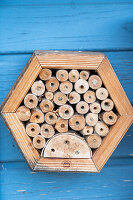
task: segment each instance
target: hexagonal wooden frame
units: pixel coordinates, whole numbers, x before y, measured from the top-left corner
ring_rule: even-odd
[[[37,171],[76,171],[95,172],[99,172],[107,161],[116,147],[119,143],[126,132],[132,123],[133,119],[133,109],[120,83],[107,58],[104,54],[101,53],[87,52],[53,51],[35,51],[23,70],[18,78],[7,96],[1,105],[1,115],[4,121],[21,151],[29,166],[32,170]],[[103,140],[102,144],[95,152],[92,159],[79,159],[47,158],[41,158],[37,150],[33,147],[32,142],[28,135],[26,134],[24,124],[17,118],[16,111],[20,104],[41,70],[41,69],[46,67],[54,69],[58,69],[62,68],[67,69],[81,69],[96,70],[99,75],[102,79],[105,86],[108,90],[118,112],[119,116],[116,124],[112,126],[109,133]]]

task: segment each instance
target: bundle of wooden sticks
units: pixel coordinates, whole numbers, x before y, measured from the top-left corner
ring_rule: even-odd
[[[114,103],[110,97],[108,91],[104,86],[101,79],[95,71],[80,70],[48,69],[42,69],[39,75],[33,84],[29,92],[25,97],[23,102],[20,106],[17,111],[17,115],[19,119],[24,122],[25,126],[26,132],[33,141],[33,146],[37,149],[42,149],[47,145],[47,141],[51,138],[56,134],[62,133],[73,132],[83,138],[84,138],[88,145],[92,150],[97,148],[101,145],[103,137],[105,137],[109,132],[110,126],[116,123],[117,119],[117,113],[115,108]]]

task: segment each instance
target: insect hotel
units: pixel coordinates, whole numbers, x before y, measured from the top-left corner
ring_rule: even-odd
[[[35,51],[13,86],[6,98],[1,105],[1,115],[31,169],[35,171],[76,171],[99,172],[107,161],[133,121],[133,109],[121,85],[106,56],[101,53],[86,52],[52,51]]]

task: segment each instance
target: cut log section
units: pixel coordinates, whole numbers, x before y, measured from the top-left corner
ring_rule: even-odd
[[[55,128],[59,133],[63,133],[68,132],[68,120],[59,118],[56,123]]]
[[[39,123],[43,123],[44,121],[44,115],[42,111],[37,108],[32,110],[31,109],[31,113],[30,122]]]
[[[56,73],[56,78],[61,82],[67,81],[68,79],[68,71],[66,70],[58,70]]]
[[[30,119],[31,115],[30,109],[25,106],[21,106],[17,109],[16,113],[20,121],[28,121]]]
[[[69,73],[69,78],[70,82],[74,83],[78,81],[77,80],[79,79],[79,74],[78,70],[71,70]]]
[[[105,112],[101,114],[101,117],[104,122],[108,125],[112,125],[116,123],[117,119],[117,115],[112,111],[108,111],[110,112]]]
[[[99,147],[101,145],[102,141],[101,137],[100,136],[96,134],[91,134],[93,135],[89,135],[86,140],[90,148],[95,149]]]
[[[37,107],[38,101],[37,97],[33,94],[27,94],[24,99],[24,105],[29,108],[32,109],[36,107]]]
[[[57,117],[55,113],[53,112],[48,112],[47,114],[46,112],[45,119],[46,123],[50,124],[51,125],[55,124],[57,121]]]
[[[88,113],[89,109],[89,105],[84,101],[80,101],[76,106],[76,111],[80,114],[84,114]]]
[[[89,78],[90,72],[91,71],[81,71],[79,77],[80,75],[80,79],[88,80],[87,79]]]
[[[97,102],[93,102],[95,103],[90,104],[90,110],[91,112],[96,114],[100,113],[101,109],[101,107],[99,103]]]
[[[28,123],[26,126],[26,133],[31,137],[35,137],[36,136],[41,132],[39,124],[35,123]]]
[[[101,102],[101,106],[104,111],[111,111],[113,109],[114,105],[113,101],[110,99],[108,98],[106,99]]]
[[[96,97],[100,100],[104,100],[108,97],[108,93],[107,89],[106,89],[102,87],[96,90]]]
[[[66,104],[67,100],[67,97],[64,93],[58,92],[56,94],[55,92],[54,98],[55,99],[53,99],[55,104],[59,105],[63,105]]]
[[[35,81],[31,87],[31,91],[34,95],[39,96],[41,96],[45,91],[45,87],[44,83],[40,80],[39,81]]]
[[[77,134],[71,133],[61,133],[63,134],[58,134],[54,136],[47,142],[46,147],[42,152],[42,157],[61,158],[91,158],[92,156],[92,152],[90,148],[82,137],[75,135]]]
[[[69,105],[66,104],[66,105],[61,106],[59,109],[59,114],[61,118],[65,119],[69,119],[73,116],[74,112],[73,108]]]
[[[53,94],[52,92],[45,92],[45,98],[49,100],[52,100],[54,95]]]
[[[47,90],[51,92],[55,92],[58,88],[59,86],[59,82],[55,77],[51,77],[50,80],[46,81],[46,86]]]
[[[41,127],[41,135],[45,138],[50,138],[55,134],[55,130],[52,125],[47,124],[43,124]]]
[[[96,101],[96,97],[95,92],[94,92],[90,90],[86,92],[83,96],[84,100],[88,103],[92,103]]]
[[[93,134],[93,127],[91,126],[85,126],[83,130],[80,132],[85,136],[87,136]]]
[[[91,75],[89,79],[89,84],[90,88],[91,88],[95,90],[101,87],[102,85],[102,81],[100,77],[96,75]]]
[[[78,92],[80,94],[82,94],[86,92],[89,88],[89,85],[87,81],[83,79],[79,79],[75,84],[74,87],[77,93]]]
[[[42,69],[40,73],[39,74],[39,78],[44,81],[49,80],[50,79],[52,75],[52,71],[49,69]]]
[[[63,82],[61,83],[59,88],[62,93],[67,94],[68,94],[72,91],[73,87],[72,83],[68,81]]]
[[[76,92],[74,91],[70,93],[68,97],[69,103],[72,104],[77,104],[80,100],[80,95]]]
[[[52,102],[49,100],[45,99],[41,101],[43,102],[40,103],[40,107],[42,111],[43,113],[44,111],[44,113],[53,111],[54,106]]]
[[[99,135],[103,137],[107,135],[109,132],[109,127],[104,123],[100,121],[98,121],[95,127],[95,132]]]
[[[85,118],[86,120],[87,125],[91,126],[95,126],[97,124],[98,120],[98,114],[90,113],[88,113]]]
[[[44,148],[45,144],[45,138],[40,135],[39,135],[33,138],[33,145],[36,149],[40,149]]]
[[[85,126],[85,120],[83,116],[81,115],[75,114],[77,115],[73,115],[70,119],[69,122],[69,126],[74,130],[78,131],[82,130]]]

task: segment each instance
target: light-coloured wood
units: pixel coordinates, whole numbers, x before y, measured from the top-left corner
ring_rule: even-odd
[[[90,90],[88,90],[83,96],[84,100],[88,103],[92,103],[96,101],[96,95],[94,91]]]
[[[68,79],[68,72],[69,71],[65,70],[61,69],[63,70],[58,70],[56,73],[56,78],[61,82],[67,81]]]
[[[104,100],[101,102],[101,108],[105,111],[111,111],[113,109],[114,105],[113,101],[110,99],[108,98]]]
[[[101,109],[100,103],[96,102],[95,102],[91,104],[90,105],[90,110],[91,112],[96,114],[100,113]]]
[[[42,111],[40,109],[37,108],[32,110],[31,109],[31,113],[30,122],[37,123],[43,123],[44,121],[44,115]]]
[[[97,75],[91,75],[88,82],[89,82],[90,89],[91,88],[95,90],[101,87],[102,86],[102,82],[101,78]]]
[[[73,87],[72,83],[68,81],[64,81],[66,82],[62,82],[59,87],[60,91],[65,94],[68,94],[72,91]]]
[[[102,141],[101,137],[99,135],[95,134],[93,134],[89,135],[86,139],[86,140],[90,148],[95,149],[99,148],[100,144],[101,146]]]
[[[40,135],[38,135],[34,137],[33,140],[33,146],[37,149],[42,149],[45,145],[45,138]]]
[[[82,94],[86,92],[89,88],[89,85],[87,81],[83,79],[79,79],[75,84],[74,87],[77,93]]]
[[[73,108],[69,105],[66,104],[66,105],[61,106],[59,109],[59,114],[61,118],[65,119],[69,119],[73,116],[74,112]]]
[[[69,121],[69,126],[74,130],[78,131],[82,130],[85,126],[85,120],[83,116],[81,115],[76,114],[72,116]]]
[[[90,72],[91,71],[87,71],[83,70],[80,72],[80,79],[88,80],[87,79],[89,78]]]
[[[44,112],[44,113],[53,111],[54,107],[53,103],[49,100],[47,99],[43,99],[40,104],[41,105],[39,105],[42,112]]]
[[[73,91],[69,94],[68,99],[69,103],[72,104],[77,104],[79,102],[81,97],[80,96],[77,92]]]
[[[53,112],[49,112],[45,114],[45,119],[46,123],[47,123],[51,125],[55,124],[57,121],[57,115]]]
[[[133,121],[133,116],[119,116],[119,117],[115,125],[112,126],[107,136],[104,138],[102,143],[100,147],[96,151],[93,156],[93,160],[98,170],[100,171],[111,155],[114,150],[121,140],[132,123]]]
[[[45,91],[45,87],[44,83],[40,80],[39,81],[35,81],[31,87],[31,91],[34,95],[39,96],[41,96]]]
[[[49,80],[50,79],[52,75],[52,71],[49,69],[42,69],[39,74],[39,78],[44,81]]]
[[[28,121],[30,119],[31,115],[30,109],[25,106],[21,106],[17,109],[16,113],[20,121]]]
[[[79,74],[78,70],[74,70],[74,69],[70,71],[69,74],[69,78],[70,82],[75,83],[79,78]]]
[[[52,137],[55,133],[55,130],[53,126],[48,124],[42,124],[41,127],[41,134],[44,138],[48,138]]]
[[[54,95],[54,100],[53,98],[54,103],[60,106],[66,104],[67,101],[67,97],[64,93],[60,92],[56,92]]]
[[[94,129],[93,128],[92,126],[88,126],[86,125],[82,131],[81,129],[81,133],[85,136],[91,135],[92,134]]]
[[[40,125],[36,123],[28,123],[26,126],[26,133],[31,137],[35,137],[36,136],[41,132]]]
[[[105,57],[97,70],[98,73],[102,79],[104,84],[108,91],[114,103],[116,108],[120,115],[133,115],[133,110],[132,106],[129,101],[118,79],[114,71],[107,58],[108,57]],[[105,75],[106,73],[106,77]]]
[[[76,111],[80,114],[84,114],[88,113],[89,109],[89,105],[84,101],[80,101],[76,106]]]
[[[52,92],[45,92],[45,98],[49,100],[52,100],[54,95],[53,94]]]
[[[55,128],[59,133],[63,133],[68,132],[68,120],[60,118],[59,118],[56,123]]]
[[[92,153],[91,150],[85,141],[82,137],[76,135],[76,134],[69,132],[68,133],[64,133],[58,134],[54,136],[47,142],[46,147],[43,152],[42,155],[42,157],[67,158],[90,158],[92,157]]]
[[[46,87],[49,92],[54,92],[58,89],[59,85],[59,81],[54,77],[51,77],[50,80],[46,81]]]
[[[100,89],[99,87],[96,91],[96,97],[100,100],[104,100],[108,97],[108,93],[107,89],[106,89],[102,87]]]
[[[36,107],[37,107],[38,102],[38,98],[33,94],[27,94],[24,99],[24,105],[29,108],[32,109]]]
[[[109,132],[109,128],[106,124],[101,121],[98,121],[95,127],[95,132],[99,135],[103,137],[107,135]]]
[[[98,120],[98,114],[90,113],[88,113],[85,118],[87,125],[91,126],[95,126],[97,124]]]
[[[105,123],[108,125],[112,125],[116,123],[117,119],[117,115],[112,111],[108,111],[110,112],[105,112],[101,114],[102,119],[104,122]]]

